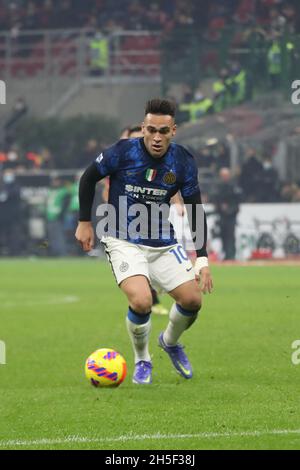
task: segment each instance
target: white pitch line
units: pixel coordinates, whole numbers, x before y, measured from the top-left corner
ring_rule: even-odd
[[[0,441],[0,448],[13,447],[21,447],[44,446],[71,444],[79,444],[84,443],[91,444],[96,443],[100,444],[122,442],[154,440],[169,440],[200,439],[234,438],[235,437],[255,437],[283,435],[300,435],[300,429],[294,430],[280,430],[258,431],[232,432],[225,432],[221,433],[215,432],[207,432],[191,434],[163,434],[159,433],[151,435],[147,434],[140,435],[130,434],[117,437],[98,438],[94,438],[75,436],[68,436],[64,438],[50,439],[24,440],[20,440]]]

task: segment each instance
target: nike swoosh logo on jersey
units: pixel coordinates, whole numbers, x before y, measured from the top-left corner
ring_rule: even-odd
[[[188,269],[185,270],[188,272],[189,272],[194,268],[192,267]]]

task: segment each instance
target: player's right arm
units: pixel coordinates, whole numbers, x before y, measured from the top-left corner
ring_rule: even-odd
[[[83,250],[87,252],[93,249],[95,237],[91,221],[91,214],[95,193],[96,184],[102,179],[95,163],[92,163],[86,170],[80,179],[79,190],[79,220],[75,236],[78,242],[80,242]]]
[[[102,179],[113,174],[118,169],[120,156],[123,148],[121,141],[103,152],[86,170],[80,179],[79,190],[79,220],[77,229],[74,237],[80,242],[84,251],[89,252],[94,246],[95,236],[91,221],[92,217],[92,209],[95,193],[96,184]]]

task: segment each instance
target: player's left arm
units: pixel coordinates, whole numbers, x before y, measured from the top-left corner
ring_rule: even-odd
[[[181,195],[186,206],[188,218],[197,256],[196,262],[194,267],[197,280],[201,282],[201,289],[203,293],[212,292],[213,286],[212,278],[209,267],[207,249],[207,221],[201,198],[201,194],[198,181],[198,169],[194,157],[185,149],[182,148],[182,163],[183,161],[182,172],[183,177],[180,189]]]
[[[201,282],[201,289],[204,294],[213,292],[213,282],[208,262],[207,243],[207,218],[202,203],[200,189],[198,192],[190,196],[183,197],[185,205],[189,205],[187,212],[190,228],[195,245],[197,257],[194,268],[196,275],[196,280]]]
[[[171,201],[170,201],[172,205],[175,205],[177,212],[178,215],[182,217],[183,217],[185,213],[185,209],[182,198],[181,197],[179,192],[177,192],[171,199]]]

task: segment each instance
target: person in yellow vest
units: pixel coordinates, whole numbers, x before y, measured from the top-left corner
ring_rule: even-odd
[[[192,102],[188,103],[183,103],[178,106],[181,112],[189,112],[189,122],[195,122],[200,118],[204,116],[213,112],[214,110],[214,105],[213,101],[209,98],[203,95],[200,89],[198,89],[195,94]]]
[[[246,98],[247,88],[247,74],[245,70],[236,61],[232,65],[230,73],[230,87],[231,101],[232,105],[239,104],[244,102]]]
[[[229,106],[230,102],[230,93],[229,86],[230,88],[229,77],[229,73],[227,68],[223,68],[220,72],[217,80],[213,84],[214,102],[214,106],[215,112],[222,112],[225,108]]]
[[[109,67],[109,41],[101,32],[97,32],[94,37],[90,42],[90,74],[96,76],[103,75]]]
[[[267,54],[268,66],[268,71],[271,83],[272,88],[275,89],[279,87],[280,83],[280,78],[282,69],[281,64],[281,48],[280,44],[278,40],[274,40],[271,45],[269,49]]]

